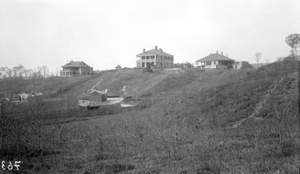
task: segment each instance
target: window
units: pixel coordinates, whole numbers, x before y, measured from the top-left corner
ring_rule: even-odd
[[[154,56],[151,56],[151,59],[154,59]]]
[[[145,67],[145,63],[143,61],[142,63],[142,67]]]

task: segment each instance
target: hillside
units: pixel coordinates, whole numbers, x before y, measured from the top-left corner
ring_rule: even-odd
[[[108,95],[115,95],[120,96],[120,91],[125,85],[129,96],[139,97],[144,94],[152,88],[163,81],[166,78],[172,74],[172,72],[163,72],[159,71],[152,73],[143,73],[141,69],[123,69],[118,71],[104,71],[102,75],[88,81],[82,84],[74,86],[73,88],[67,91],[64,95],[68,95],[72,96],[74,95],[79,97],[81,95],[100,81],[102,81],[94,88],[99,90],[103,90],[108,89]]]
[[[79,125],[84,132],[86,137],[100,137],[95,146],[90,143],[78,142],[90,147],[88,151],[88,159],[97,163],[89,166],[91,171],[96,172],[129,170],[134,173],[213,173],[272,173],[276,172],[291,173],[297,173],[299,165],[297,158],[299,158],[298,108],[299,94],[299,63],[292,61],[283,61],[274,63],[255,70],[214,70],[188,69],[181,73],[173,73],[145,93],[149,102],[146,109],[128,112],[101,119],[93,118],[87,121],[66,125],[66,129],[75,131]],[[271,95],[254,117],[243,122],[240,126],[233,128],[233,124],[253,114],[261,100],[265,99],[268,91],[272,91]],[[91,135],[89,131],[96,131],[97,135]],[[80,165],[76,159],[71,162]],[[100,144],[102,150],[96,149]],[[119,162],[111,162],[115,159]]]
[[[45,128],[51,130],[51,145],[45,150],[54,149],[60,149],[59,154],[45,156],[43,162],[44,168],[39,166],[40,162],[31,167],[34,171],[54,173],[213,173],[298,173],[300,152],[299,111],[299,61],[287,60],[280,62],[276,62],[254,70],[237,70],[187,69],[179,72],[171,71],[159,71],[152,73],[148,73],[132,69],[104,72],[101,76],[74,87],[67,91],[62,95],[73,95],[82,93],[102,79],[96,89],[107,89],[111,95],[118,95],[119,91],[123,86],[127,86],[129,95],[146,98],[140,107],[119,114],[102,117],[85,117],[81,119],[74,119],[64,124],[54,125]]]

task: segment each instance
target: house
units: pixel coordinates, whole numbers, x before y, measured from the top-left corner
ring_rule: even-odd
[[[117,66],[116,67],[117,71],[118,70],[123,68],[119,65]]]
[[[177,63],[173,65],[173,68],[193,68],[193,65],[191,63],[187,62],[185,63]]]
[[[256,69],[263,66],[270,64],[268,63],[251,63],[253,64],[249,64],[255,69]]]
[[[213,54],[212,53],[209,55],[203,58],[196,61],[196,65],[197,67],[208,68],[214,68],[219,69],[217,68],[223,69],[230,68],[232,65],[234,61],[233,59],[229,58],[228,57],[223,55],[223,51],[220,55],[217,50],[217,52]]]
[[[233,68],[236,69],[248,69],[253,67],[248,63],[250,62],[244,61],[237,61],[233,63]]]
[[[88,65],[82,61],[70,61],[70,62],[63,66],[62,65],[63,70],[60,71],[60,75],[63,76],[67,77],[74,76],[78,76],[78,75],[82,76],[89,75],[93,75],[93,68]]]
[[[136,54],[137,62],[136,60],[137,68],[155,67],[153,68],[172,68],[173,66],[174,60],[174,56],[163,51],[161,48],[159,50],[156,45],[155,48],[148,51],[147,50],[146,52],[144,47],[143,52],[137,55]]]

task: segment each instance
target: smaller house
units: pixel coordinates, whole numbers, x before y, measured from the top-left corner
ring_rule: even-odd
[[[249,69],[253,67],[248,63],[250,62],[244,61],[237,61],[233,63],[233,68],[236,69]]]
[[[116,68],[118,70],[123,68],[119,65],[117,65]]]
[[[255,69],[256,69],[263,66],[270,64],[268,63],[252,63],[254,64],[249,64]]]
[[[177,63],[173,65],[173,68],[193,68],[193,65],[191,63],[187,62],[185,63]]]
[[[217,50],[217,52],[213,54],[212,53],[209,55],[203,58],[196,61],[197,68],[198,67],[205,68],[226,69],[231,67],[234,61],[233,59],[229,58],[228,57],[223,55],[223,53],[219,54]]]
[[[62,77],[63,76],[68,77],[72,76],[76,76],[81,75],[79,76],[89,75],[93,75],[93,68],[86,64],[85,62],[81,61],[70,61],[70,62],[63,66],[62,65],[63,71],[62,69],[60,73]]]

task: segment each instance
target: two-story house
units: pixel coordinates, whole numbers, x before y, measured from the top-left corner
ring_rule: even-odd
[[[136,64],[137,68],[155,67],[156,68],[169,68],[173,67],[174,61],[174,56],[163,51],[161,48],[159,50],[156,45],[155,48],[156,49],[152,49],[146,52],[144,47],[143,52],[135,56],[137,57]]]

